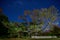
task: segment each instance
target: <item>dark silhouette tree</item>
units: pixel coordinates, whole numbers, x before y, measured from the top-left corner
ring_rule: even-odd
[[[6,37],[8,34],[8,27],[3,24],[3,23],[8,22],[8,17],[3,14],[2,12],[2,8],[0,8],[0,37]]]
[[[54,28],[53,33],[55,35],[58,37],[60,37],[60,27],[56,25],[53,25]]]

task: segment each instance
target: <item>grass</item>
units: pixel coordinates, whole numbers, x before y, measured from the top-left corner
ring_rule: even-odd
[[[60,38],[52,38],[48,39],[50,38],[46,39],[37,39],[25,38],[27,39],[21,38],[6,38],[4,39],[0,39],[1,40],[60,40]]]

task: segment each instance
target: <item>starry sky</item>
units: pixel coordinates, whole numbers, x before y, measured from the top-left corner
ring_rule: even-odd
[[[60,0],[0,0],[0,7],[4,8],[3,9],[3,13],[7,16],[8,16],[9,20],[12,21],[18,22],[22,22],[22,20],[18,19],[18,16],[23,15],[25,9],[26,10],[30,10],[43,8],[47,8],[53,5],[60,11]],[[29,17],[28,16],[28,20],[31,21]],[[60,22],[58,18],[59,24]]]

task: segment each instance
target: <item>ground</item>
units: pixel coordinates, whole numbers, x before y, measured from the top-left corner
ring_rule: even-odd
[[[1,40],[60,40],[60,38],[56,38],[54,39],[55,38],[47,39],[31,39],[29,38],[25,39],[21,38],[23,39],[19,38],[6,38],[4,39],[0,39]]]

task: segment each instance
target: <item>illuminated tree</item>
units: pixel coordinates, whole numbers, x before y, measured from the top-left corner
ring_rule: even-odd
[[[39,31],[45,30],[49,25],[51,31],[53,28],[53,24],[55,21],[56,19],[57,21],[58,10],[53,6],[52,6],[48,8],[35,9],[33,11],[25,10],[24,12],[24,16],[19,17],[22,18],[24,20],[25,20],[26,23],[29,24],[29,28],[31,26],[31,30],[32,29],[36,30],[34,29],[39,28],[42,29]],[[30,17],[32,21],[33,25],[31,25],[30,26],[30,22],[28,22],[26,17],[27,15],[30,16]],[[42,30],[43,25],[44,27]],[[39,27],[38,28],[38,26],[39,26]]]

